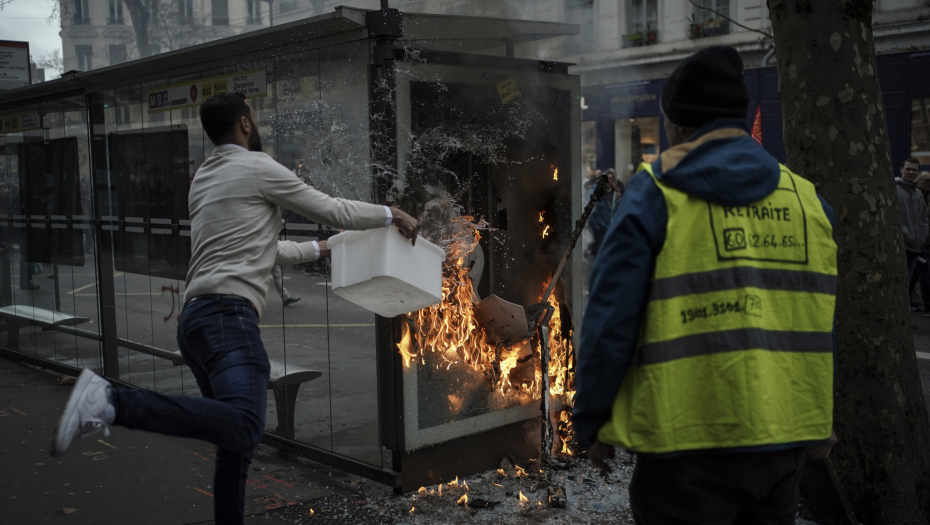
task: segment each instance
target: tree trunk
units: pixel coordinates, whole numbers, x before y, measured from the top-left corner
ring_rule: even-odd
[[[838,343],[834,425],[840,440],[833,453],[835,467],[859,520],[867,524],[925,524],[930,513],[930,429],[915,355],[903,239],[890,155],[871,26],[872,6],[871,0],[767,0],[774,32],[788,167],[817,184],[836,214],[834,237],[838,245],[837,338]],[[833,498],[833,488],[828,482],[814,482],[816,490],[802,490],[805,501],[819,522],[839,522],[825,500]]]
[[[131,19],[136,39],[136,46],[138,50],[140,58],[146,57],[150,55],[150,49],[148,33],[149,12],[144,4],[143,0],[123,0],[130,14]]]

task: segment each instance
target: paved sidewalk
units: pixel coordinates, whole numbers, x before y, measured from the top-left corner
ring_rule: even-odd
[[[126,525],[212,524],[212,498],[213,446],[206,443],[117,428],[106,439],[102,433],[82,439],[63,457],[51,458],[48,445],[72,387],[58,385],[58,375],[0,357],[0,457],[5,475],[0,483],[0,522],[10,524],[67,523],[73,524]],[[360,497],[346,473],[298,459],[293,461],[281,457],[275,449],[261,445],[253,464],[247,490],[246,523],[285,523],[284,516],[335,494],[350,500]]]

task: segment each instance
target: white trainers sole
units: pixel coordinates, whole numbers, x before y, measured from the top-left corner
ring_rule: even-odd
[[[78,409],[79,404],[83,402],[84,398],[96,375],[89,369],[83,369],[69,399],[63,414],[60,420],[51,444],[50,453],[52,457],[57,457],[67,452],[74,441],[80,437],[81,423],[80,419],[81,415]]]

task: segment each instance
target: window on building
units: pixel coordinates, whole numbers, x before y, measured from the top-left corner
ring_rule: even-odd
[[[178,9],[179,23],[187,25],[194,23],[193,18],[193,0],[178,0]]]
[[[698,38],[729,33],[729,6],[730,0],[695,0],[695,6],[693,10],[690,27],[690,38]]]
[[[92,69],[93,46],[89,45],[75,45],[75,51],[77,63],[77,69],[81,71],[88,71]]]
[[[74,0],[73,25],[81,25],[90,24],[90,12],[88,0]]]
[[[577,24],[581,27],[578,35],[566,37],[563,46],[563,53],[567,55],[575,55],[592,51],[594,47],[595,40],[594,27],[594,4],[593,0],[565,0],[564,6],[565,10],[565,22],[573,24]]]
[[[217,26],[229,26],[228,0],[212,0],[212,25]]]
[[[911,127],[911,155],[919,160],[921,165],[930,164],[930,98],[914,98],[912,102]]]
[[[658,41],[658,0],[627,0],[627,33],[623,39],[624,47],[647,45],[653,44]]]
[[[123,9],[123,5],[122,0],[108,0],[108,24],[112,25],[117,24],[124,24]]]
[[[109,55],[110,65],[114,65],[126,62],[128,58],[127,53],[126,46],[121,44],[116,45],[109,45]]]
[[[246,5],[247,9],[247,13],[246,24],[262,24],[261,4],[261,0],[247,0]]]

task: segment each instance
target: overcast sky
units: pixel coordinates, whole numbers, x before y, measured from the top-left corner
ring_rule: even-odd
[[[28,41],[30,45],[30,52],[33,62],[57,48],[61,53],[60,25],[57,20],[49,24],[47,19],[52,11],[53,0],[14,0],[0,12],[0,40]]]

